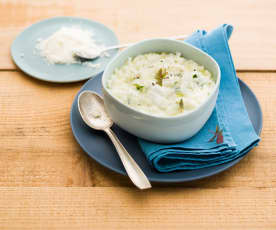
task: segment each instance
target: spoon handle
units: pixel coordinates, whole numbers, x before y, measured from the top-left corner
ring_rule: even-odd
[[[146,189],[151,188],[151,185],[148,179],[141,169],[130,155],[121,143],[114,132],[110,129],[106,129],[104,130],[110,138],[114,145],[125,168],[126,171],[132,182],[140,189]]]
[[[104,52],[114,49],[119,49],[127,47],[134,44],[135,43],[128,43],[124,44],[116,45],[108,47],[105,49],[100,52]]]
[[[104,52],[114,49],[119,49],[127,47],[134,44],[135,43],[125,43],[127,44],[123,44],[111,46],[106,48],[107,49],[102,50],[102,52]],[[180,36],[168,37],[168,39],[181,40],[182,40],[188,37],[187,35],[178,35]]]

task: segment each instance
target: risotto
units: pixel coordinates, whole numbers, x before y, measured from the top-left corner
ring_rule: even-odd
[[[119,68],[115,69],[111,77],[107,83],[107,87],[111,94],[125,104],[137,110],[151,115],[162,116],[174,116],[187,113],[195,109],[201,105],[213,91],[215,87],[215,81],[209,71],[192,60],[187,60],[179,53],[146,53],[129,59]]]

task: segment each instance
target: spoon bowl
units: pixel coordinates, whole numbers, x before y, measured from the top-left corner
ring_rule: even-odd
[[[88,91],[84,91],[79,95],[78,106],[80,113],[81,116],[85,123],[90,127],[97,130],[103,130],[109,128],[113,125],[113,122],[105,110],[104,104],[103,100],[97,93]]]

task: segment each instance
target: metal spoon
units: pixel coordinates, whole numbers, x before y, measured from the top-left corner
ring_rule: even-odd
[[[82,61],[90,61],[98,58],[104,53],[114,49],[118,49],[127,47],[135,43],[129,43],[125,44],[112,46],[102,49],[95,49],[95,47],[88,49],[79,48],[74,51],[74,54],[75,58],[79,59]],[[186,36],[188,35],[179,35],[181,36],[169,37],[168,39],[182,40],[188,37]]]
[[[134,184],[140,189],[146,189],[151,188],[151,184],[143,172],[124,147],[119,140],[113,131],[110,129],[113,124],[113,122],[105,110],[103,100],[101,96],[92,91],[83,91],[78,98],[78,108],[81,116],[85,123],[90,127],[97,130],[101,130],[105,132],[109,137],[114,145],[125,168],[128,175]]]

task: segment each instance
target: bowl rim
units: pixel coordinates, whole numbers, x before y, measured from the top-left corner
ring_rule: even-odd
[[[105,69],[103,73],[101,81],[103,90],[114,100],[118,103],[125,108],[138,114],[144,116],[155,119],[168,120],[173,120],[181,118],[188,118],[193,116],[199,112],[211,99],[214,95],[219,89],[221,78],[221,71],[219,66],[215,59],[208,54],[202,50],[184,41],[180,41],[172,39],[160,38],[155,38],[151,39],[146,39],[133,44],[117,54],[108,64]],[[119,57],[129,52],[129,50],[133,49],[133,47],[145,45],[144,44],[149,42],[153,42],[155,41],[162,41],[176,43],[186,46],[193,47],[191,48],[195,49],[201,53],[209,58],[215,64],[217,71],[217,78],[215,86],[213,91],[206,99],[206,100],[195,109],[186,113],[173,116],[160,116],[154,115],[141,111],[138,110],[127,105],[123,103],[118,99],[114,96],[110,92],[106,87],[105,80],[106,82],[107,71],[110,67],[116,60]],[[136,56],[139,55],[138,53]]]

